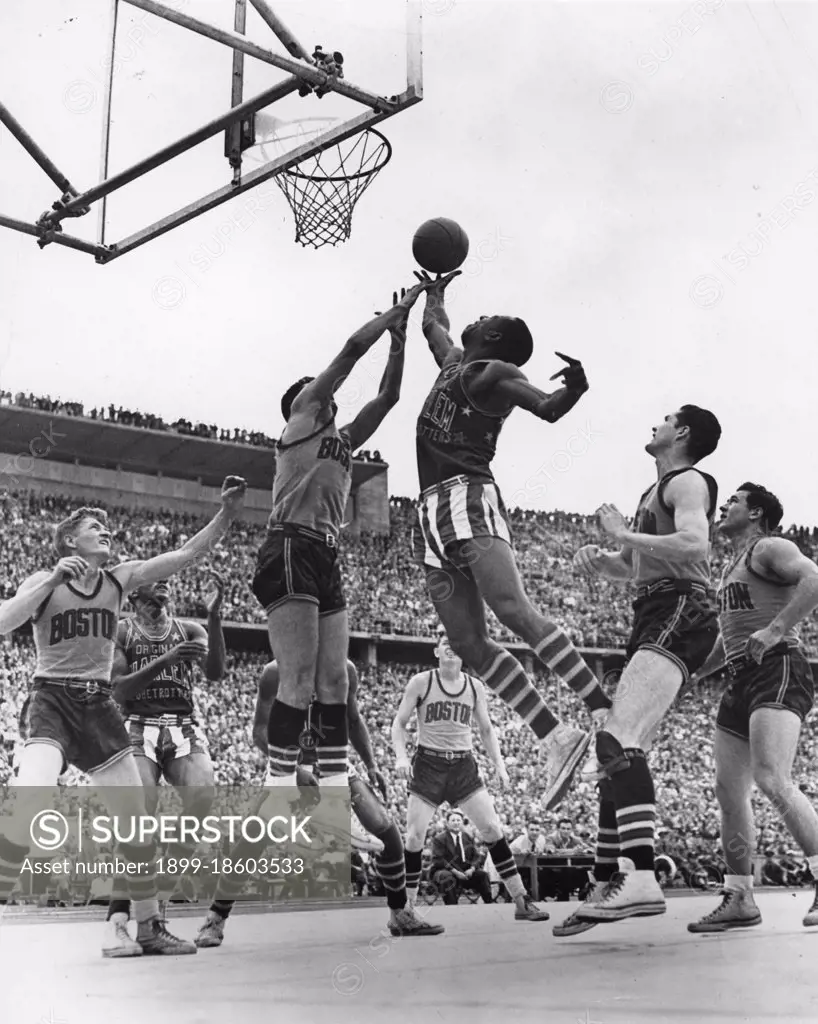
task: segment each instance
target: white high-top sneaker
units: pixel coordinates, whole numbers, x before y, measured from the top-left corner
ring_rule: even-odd
[[[128,915],[122,912],[113,914],[106,924],[102,952],[103,957],[108,958],[134,957],[143,955],[142,947],[132,939],[128,931]]]
[[[592,888],[581,905],[562,922],[553,926],[552,933],[555,937],[567,937],[584,932],[594,927],[599,922],[581,919],[578,914],[586,905],[597,902],[605,890],[607,883],[600,881],[594,881]]]
[[[562,801],[568,790],[574,775],[591,742],[591,735],[571,726],[560,724],[541,742],[541,748],[547,759],[547,770],[546,787],[543,803],[545,810],[553,810]]]
[[[666,903],[664,895],[652,870],[635,870],[633,863],[629,858],[619,858],[619,872],[615,873],[607,884],[603,893],[592,903],[582,906],[576,913],[583,920],[596,921],[614,921],[627,918],[659,915],[666,912]]]

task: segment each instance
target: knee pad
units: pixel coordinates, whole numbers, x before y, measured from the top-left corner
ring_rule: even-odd
[[[607,778],[627,769],[630,764],[630,757],[615,737],[609,732],[602,730],[596,734],[595,743],[597,761]]]

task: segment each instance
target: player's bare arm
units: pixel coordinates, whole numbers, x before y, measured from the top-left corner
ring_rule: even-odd
[[[270,663],[264,669],[259,680],[258,691],[252,730],[252,737],[254,745],[266,756],[268,752],[268,729],[271,710],[278,692],[279,680],[278,670],[276,664]]]
[[[283,435],[283,441],[288,442],[312,432],[315,428],[316,415],[323,409],[329,409],[333,396],[342,385],[359,360],[373,347],[385,331],[401,323],[427,285],[422,283],[405,290],[402,298],[387,311],[376,316],[351,335],[340,352],[324,371],[302,389],[292,403],[291,414]]]
[[[419,700],[428,680],[428,673],[420,673],[410,679],[392,724],[391,731],[392,743],[396,759],[396,769],[399,775],[407,776],[410,768],[410,762],[407,750],[408,727],[413,716],[416,712]]]
[[[415,277],[427,286],[427,297],[422,319],[422,328],[432,353],[438,365],[442,368],[450,363],[459,361],[463,355],[463,350],[456,346],[450,334],[450,321],[445,308],[444,294],[446,287],[462,272],[458,270],[433,280],[427,272],[415,272]]]
[[[243,478],[229,475],[224,481],[221,494],[222,507],[213,519],[201,530],[176,551],[167,552],[144,561],[130,561],[121,564],[111,570],[126,594],[144,584],[168,578],[172,576],[205,557],[225,534],[233,521],[239,516],[243,505],[247,484]]]
[[[552,376],[551,380],[562,379],[564,386],[551,394],[542,391],[529,382],[526,376],[516,365],[495,359],[476,375],[469,385],[469,393],[478,401],[484,402],[487,395],[509,408],[518,407],[550,423],[555,423],[570,411],[589,387],[585,373],[580,361],[561,353],[555,353],[569,364]]]
[[[368,727],[360,712],[357,699],[358,685],[358,677],[357,670],[352,662],[348,662],[347,667],[349,687],[347,701],[347,712],[349,740],[352,747],[361,759],[367,771],[371,783],[381,794],[384,800],[388,800],[388,790],[385,778],[377,768]]]
[[[365,405],[352,422],[340,430],[349,437],[352,451],[356,451],[374,434],[389,412],[399,401],[404,370],[407,329],[410,306],[405,306],[403,315],[389,327],[390,339],[390,352],[376,398]],[[393,295],[393,309],[406,299],[406,291],[403,289],[399,300],[397,291]]]
[[[579,572],[589,575],[602,575],[611,580],[623,582],[629,581],[633,576],[633,552],[631,548],[624,547],[618,552],[603,551],[598,545],[590,544],[582,547],[575,553],[573,561],[574,568]]]
[[[606,533],[625,546],[637,550],[643,551],[670,562],[707,559],[709,549],[709,530],[708,515],[711,499],[709,489],[702,475],[697,472],[688,472],[675,477],[669,482],[664,495],[665,503],[673,510],[675,533],[664,536],[636,533],[630,530],[622,513],[611,504],[603,504],[598,511],[599,522]]]
[[[207,637],[202,627],[197,624],[188,624],[199,629],[199,635],[182,642],[139,670],[129,673],[127,660],[124,647],[127,624],[124,620],[119,624],[112,671],[112,687],[114,699],[121,705],[137,697],[139,693],[165,670],[184,662],[203,663],[207,656]]]
[[[0,604],[0,635],[8,634],[28,622],[36,613],[39,607],[59,584],[67,580],[80,580],[88,571],[88,562],[79,556],[69,556],[59,560],[53,570],[43,570],[33,574],[23,581],[13,597]]]
[[[752,553],[752,567],[759,574],[796,588],[790,600],[767,627],[752,634],[747,643],[747,653],[760,663],[765,653],[781,641],[787,632],[818,607],[818,566],[800,551],[794,543],[781,537],[769,537],[759,541]]]
[[[484,747],[495,768],[499,780],[505,787],[511,783],[501,750],[498,736],[489,716],[487,699],[484,685],[478,680],[474,680],[476,699],[474,713],[477,726]]]
[[[208,653],[204,668],[207,680],[216,682],[221,680],[224,676],[226,661],[226,648],[221,617],[221,607],[224,590],[224,579],[216,572],[211,570],[210,577],[214,590],[209,596],[206,604],[207,620],[207,626],[206,631],[197,623],[187,623],[188,627],[193,627],[204,635],[199,639],[204,639],[208,646]],[[189,633],[188,639],[197,639]]]

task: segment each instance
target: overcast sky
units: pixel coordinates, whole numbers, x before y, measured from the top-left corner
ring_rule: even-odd
[[[592,389],[562,423],[552,427],[518,411],[504,428],[494,469],[508,504],[588,512],[610,500],[629,513],[655,470],[643,449],[654,423],[686,401],[713,408],[725,429],[719,452],[704,464],[720,481],[722,498],[749,476],[780,493],[787,522],[816,523],[816,267],[818,263],[818,5],[806,3],[615,3],[425,0],[425,101],[384,124],[395,155],[356,209],[350,243],[316,252],[294,245],[292,214],[272,182],[224,206],[103,268],[90,257],[0,230],[2,281],[1,387],[141,410],[279,434],[279,395],[296,377],[322,369],[352,331],[387,302],[393,288],[412,282],[412,232],[428,216],[452,216],[469,232],[473,252],[449,302],[454,332],[480,314],[510,313],[527,319],[537,346],[526,373],[542,387],[559,365],[555,348],[583,359]],[[97,181],[107,0],[52,0],[0,6],[0,95],[76,186]],[[115,95],[112,170],[118,170],[229,107],[230,50],[123,6]],[[404,82],[401,4],[305,2],[275,6],[308,48],[318,44],[344,51],[349,80],[387,95]],[[121,237],[230,179],[219,139],[118,194],[110,204],[111,238]],[[390,461],[390,492],[415,495],[414,422],[437,369],[417,327],[411,336],[402,402],[371,443]],[[32,221],[56,198],[56,190],[7,133],[0,129],[0,212]],[[375,394],[389,344],[385,338],[342,394],[342,419]],[[174,0],[174,6],[226,26],[231,23],[232,0]],[[248,95],[276,81],[281,73],[248,58]],[[312,97],[282,114],[313,117],[342,110]],[[277,44],[253,13],[248,33],[257,43]],[[65,230],[93,238],[94,213]]]

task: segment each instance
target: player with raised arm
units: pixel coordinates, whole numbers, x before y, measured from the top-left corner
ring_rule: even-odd
[[[213,798],[214,772],[207,739],[196,714],[193,689],[196,665],[202,665],[206,680],[216,683],[223,678],[225,666],[225,644],[220,615],[224,584],[218,573],[210,571],[215,590],[207,601],[207,629],[195,621],[174,618],[169,609],[170,591],[167,579],[141,586],[129,598],[136,614],[119,622],[112,677],[114,699],[122,709],[142,782],[146,789],[148,814],[154,814],[158,803],[158,786],[162,778],[180,791],[184,813],[200,819],[210,810]],[[137,956],[142,949],[130,939],[127,928],[130,903],[114,882],[114,897],[110,900],[103,956],[110,957]],[[188,842],[173,848],[175,861],[190,859],[196,846]],[[177,880],[169,877],[161,887],[171,896]]]
[[[270,724],[270,772],[276,785],[294,785],[299,738],[305,726],[308,705],[315,697],[314,714],[320,725],[317,751],[321,786],[347,787],[347,661],[349,637],[348,617],[338,560],[338,545],[352,483],[352,454],[372,436],[399,398],[404,365],[406,329],[410,309],[426,286],[418,285],[394,298],[392,309],[379,314],[352,335],[337,356],[317,378],[303,378],[286,391],[280,407],[287,426],[278,442],[271,514],[266,539],[260,549],[252,589],[267,613],[270,646],[277,659],[281,678]],[[378,393],[347,426],[337,427],[334,395],[358,362],[387,330],[391,336],[390,353]]]
[[[431,819],[444,802],[461,809],[474,824],[490,855],[499,876],[516,905],[515,920],[548,921],[549,914],[537,907],[527,894],[491,797],[484,786],[474,754],[472,724],[477,725],[484,746],[494,766],[500,786],[507,787],[510,782],[495,729],[489,717],[485,690],[481,681],[463,672],[462,660],[453,650],[445,634],[440,634],[435,650],[439,668],[416,674],[410,679],[392,725],[392,740],[398,774],[408,780],[408,798],[406,848],[406,879],[411,902],[416,901],[421,871],[422,853]],[[417,748],[411,763],[407,751],[407,729],[415,713],[418,721]],[[451,872],[457,878],[457,868]]]
[[[549,395],[530,384],[520,369],[533,353],[533,337],[523,320],[508,316],[483,317],[462,330],[462,348],[456,347],[449,333],[450,322],[444,306],[444,291],[459,271],[433,281],[425,274],[417,274],[428,288],[422,328],[441,372],[426,400],[417,423],[417,458],[421,493],[413,539],[415,558],[425,569],[429,593],[454,650],[489,689],[515,710],[541,741],[549,762],[544,806],[554,808],[563,797],[591,739],[589,733],[560,723],[548,708],[520,663],[488,635],[484,602],[504,625],[531,647],[541,664],[558,675],[587,705],[596,718],[611,705],[595,677],[563,630],[535,609],[524,590],[513,551],[507,513],[491,470],[501,426],[515,408],[521,408],[553,424],[572,409],[589,387],[580,361],[556,353],[569,364],[550,378],[562,378],[564,386]]]
[[[718,630],[714,597],[710,584],[710,529],[717,506],[717,482],[696,464],[716,449],[722,430],[713,413],[693,405],[684,405],[655,428],[646,450],[655,460],[658,481],[642,494],[631,529],[615,506],[604,503],[597,513],[603,530],[621,545],[619,553],[601,551],[597,545],[585,545],[573,559],[578,570],[636,584],[633,626],[626,653],[627,663],[618,683],[610,715],[596,738],[596,756],[601,774],[598,851],[594,885],[580,908],[553,931],[558,935],[573,935],[603,921],[665,913],[665,897],[654,875],[655,819],[656,815],[654,786],[645,753],[683,683],[702,665],[712,649]]]
[[[226,532],[242,506],[247,483],[239,477],[227,477],[221,492],[222,507],[212,521],[180,548],[142,561],[126,561],[108,570],[111,553],[111,533],[105,511],[82,507],[56,526],[53,537],[58,563],[25,579],[14,596],[0,605],[0,636],[9,633],[32,620],[37,662],[27,718],[27,738],[16,784],[27,796],[18,798],[18,812],[0,836],[0,904],[6,903],[29,849],[29,822],[42,807],[38,804],[69,763],[85,773],[111,797],[110,813],[133,819],[146,814],[145,793],[121,713],[112,698],[111,676],[116,642],[116,631],[123,594],[174,575],[201,559]],[[130,876],[129,890],[138,924],[137,941],[145,954],[192,953],[196,948],[168,934],[160,917],[156,894],[154,843],[120,843],[117,853],[138,870]]]
[[[357,705],[358,677],[354,663],[347,660],[348,686],[347,714],[350,743],[361,759],[368,775],[368,782],[361,778],[354,768],[350,768],[349,780],[352,810],[364,830],[375,838],[377,845],[360,844],[374,850],[377,869],[383,882],[390,911],[389,930],[393,936],[417,936],[442,934],[445,928],[422,921],[407,901],[407,894],[403,843],[398,829],[385,807],[388,795],[385,779],[377,767],[367,726]],[[277,664],[274,660],[264,668],[260,680],[253,727],[253,742],[266,756],[270,757],[268,736],[272,729],[272,717],[280,684]],[[226,921],[235,902],[230,889],[230,878],[222,877],[217,895],[196,938],[197,947],[221,946]],[[300,741],[301,761],[296,770],[297,783],[301,788],[320,784],[320,762],[311,771],[312,752],[316,750],[320,735],[317,722],[312,717],[313,703]],[[267,785],[275,782],[268,767]],[[237,849],[233,859],[242,858],[243,849]],[[236,880],[239,891],[243,882]],[[353,831],[353,845],[358,845]]]
[[[779,498],[758,484],[744,482],[723,506],[717,530],[729,540],[734,555],[724,570],[718,594],[720,640],[698,674],[705,677],[724,665],[732,678],[718,708],[715,742],[716,795],[721,809],[721,841],[727,868],[720,906],[687,927],[693,933],[718,932],[761,924],[761,915],[753,897],[754,822],[751,797],[754,782],[769,799],[805,855],[815,882],[815,898],[802,923],[806,926],[818,926],[818,814],[808,798],[792,780],[792,768],[804,720],[814,705],[813,675],[796,627],[818,606],[818,566],[791,541],[773,534],[784,516]]]

